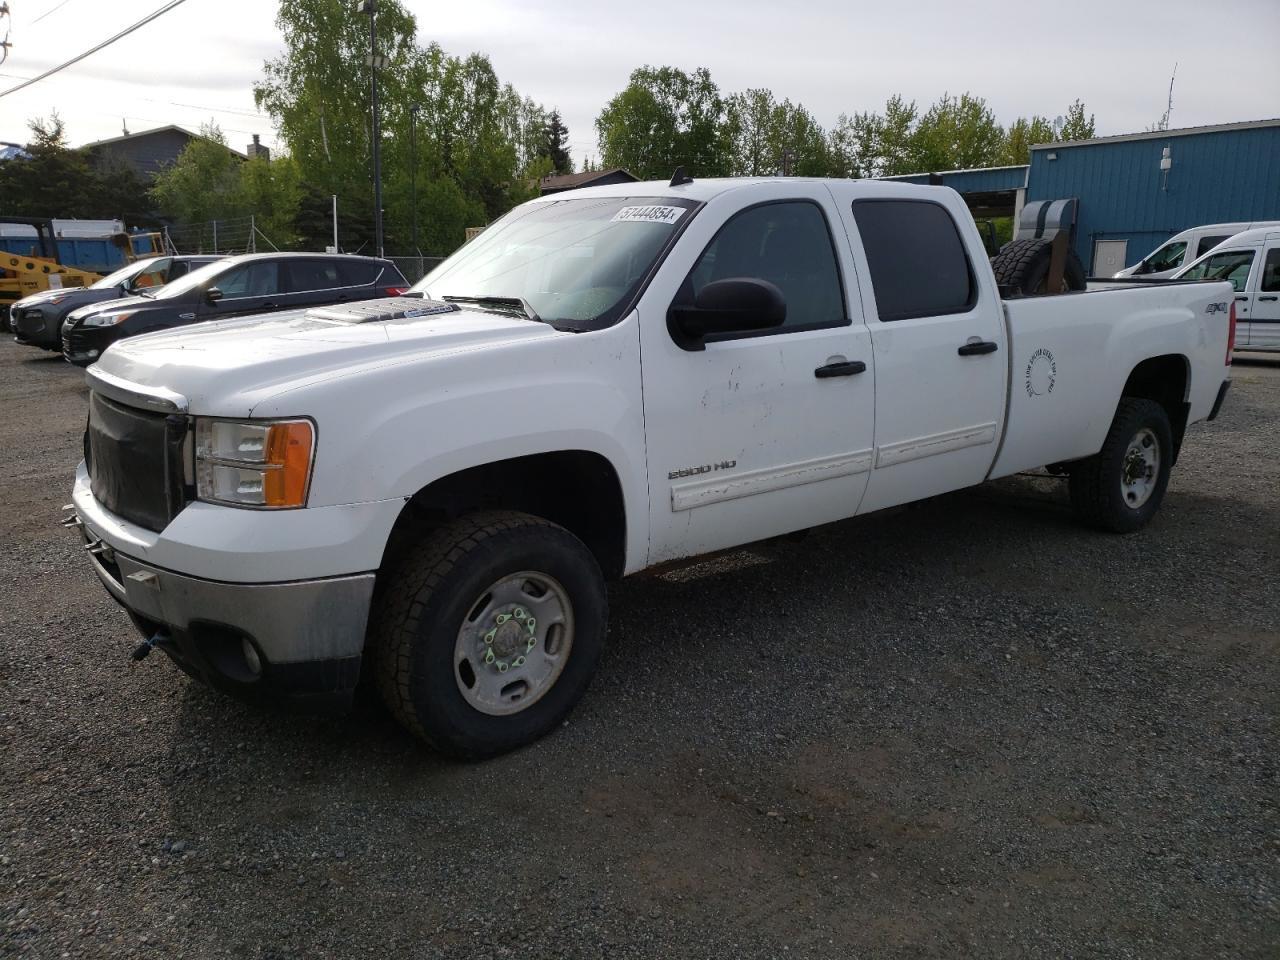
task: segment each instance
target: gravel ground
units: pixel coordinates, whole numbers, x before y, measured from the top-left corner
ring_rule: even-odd
[[[78,453],[85,406],[81,374],[57,359],[0,343],[0,756],[0,954],[24,957],[1028,957],[1276,957],[1280,941],[1280,425],[1280,362],[1239,363],[1224,416],[1191,432],[1161,513],[1147,532],[1121,539],[1073,526],[1059,482],[1021,477],[613,588],[610,642],[598,680],[565,729],[531,748],[480,766],[442,762],[371,707],[346,720],[278,715],[242,706],[196,686],[160,655],[131,666],[132,629],[95,580],[76,540],[55,527]]]

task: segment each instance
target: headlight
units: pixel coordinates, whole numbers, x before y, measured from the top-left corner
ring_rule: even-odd
[[[204,501],[233,505],[266,508],[297,508],[305,506],[313,459],[315,429],[310,420],[238,421],[196,418],[195,465],[197,498]]]
[[[83,326],[90,327],[106,327],[116,325],[131,317],[134,313],[127,311],[118,313],[93,314],[85,318],[81,321]]]

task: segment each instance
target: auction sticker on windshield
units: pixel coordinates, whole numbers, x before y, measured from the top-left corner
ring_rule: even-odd
[[[685,211],[684,207],[661,205],[646,205],[644,206],[630,206],[622,207],[611,219],[615,222],[651,222],[671,224],[675,223]]]

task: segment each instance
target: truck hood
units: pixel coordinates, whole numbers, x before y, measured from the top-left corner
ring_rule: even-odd
[[[425,301],[392,299],[350,305],[367,313],[369,308],[385,304],[393,317],[365,322],[348,322],[332,319],[332,308],[288,311],[261,316],[210,322],[119,340],[90,370],[91,386],[94,373],[102,373],[110,383],[185,397],[191,413],[221,416],[247,416],[266,398],[322,380],[356,375],[388,365],[426,360],[527,339],[572,336],[539,322],[493,312],[464,309],[419,316],[403,316],[404,310],[422,310]]]
[[[142,306],[155,303],[154,299],[140,296],[119,297],[118,292],[113,296],[99,298],[75,309],[68,315],[73,322],[94,313]]]
[[[68,287],[66,288],[52,289],[29,295],[13,304],[13,309],[39,306],[60,297],[60,304],[70,301],[76,304],[87,304],[120,296],[118,288],[97,290],[86,287]]]

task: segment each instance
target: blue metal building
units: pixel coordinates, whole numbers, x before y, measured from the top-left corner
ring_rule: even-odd
[[[976,218],[1015,216],[1028,201],[1076,198],[1079,207],[1074,247],[1089,274],[1106,276],[1141,259],[1177,232],[1202,224],[1280,220],[1280,119],[1276,119],[1035,145],[1031,149],[1031,164],[897,176],[885,179],[950,186],[962,194]]]
[[[1212,126],[1032,146],[1025,200],[1079,199],[1075,248],[1090,275],[1105,275],[1137,262],[1175,233],[1202,224],[1280,219],[1280,119]]]

